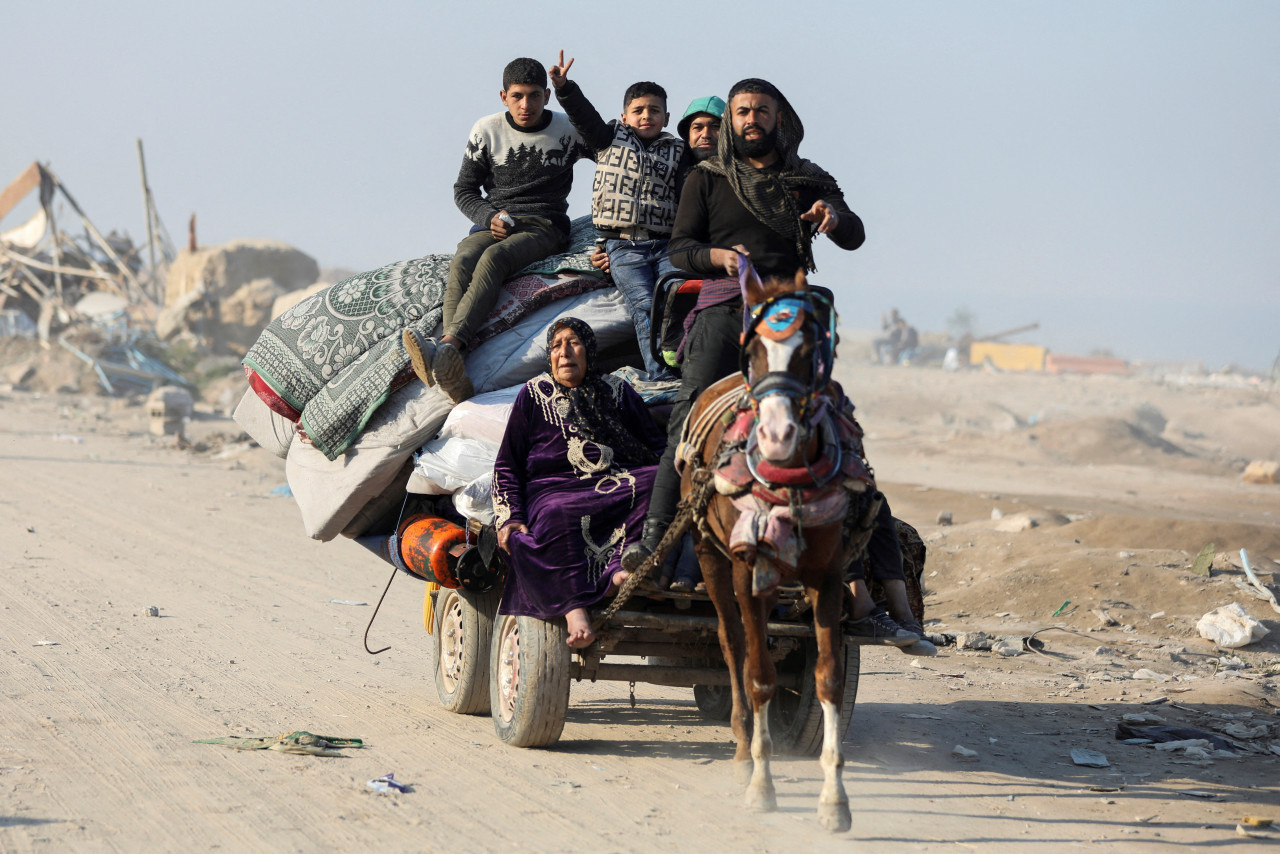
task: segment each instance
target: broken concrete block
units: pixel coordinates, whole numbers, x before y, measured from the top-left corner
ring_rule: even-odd
[[[990,650],[995,640],[991,636],[983,632],[962,632],[955,636],[957,649]]]
[[[1195,626],[1201,636],[1224,648],[1239,648],[1260,640],[1269,633],[1265,626],[1246,612],[1240,604],[1233,603],[1214,610],[1202,616]]]
[[[1248,464],[1242,476],[1243,480],[1248,483],[1273,484],[1280,482],[1280,462],[1269,460],[1254,460]]]
[[[1022,532],[1038,526],[1038,522],[1026,514],[1017,514],[1012,516],[1004,517],[994,526],[996,531],[1010,533]]]
[[[191,416],[193,404],[192,395],[184,389],[176,386],[161,386],[153,391],[146,400],[149,420],[149,432],[158,436],[182,434],[184,421]]]

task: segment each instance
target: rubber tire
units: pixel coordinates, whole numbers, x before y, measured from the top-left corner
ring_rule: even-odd
[[[693,689],[696,706],[703,717],[708,720],[716,722],[724,722],[730,720],[732,708],[732,694],[730,686],[724,685],[709,686],[705,685],[694,685]]]
[[[801,647],[776,664],[779,673],[795,671],[801,667],[804,677],[799,693],[780,687],[769,707],[769,728],[775,754],[815,757],[820,754],[823,744],[823,712],[816,694],[814,672],[817,660],[817,639],[806,638]],[[842,739],[847,731],[853,715],[860,672],[860,647],[844,643],[844,662],[845,681],[838,726],[838,731]]]
[[[493,635],[493,625],[501,595],[501,589],[478,594],[462,589],[443,588],[436,595],[434,628],[435,650],[435,686],[440,702],[446,710],[459,714],[487,714],[490,710],[489,676],[490,658],[489,646]]]
[[[563,730],[569,704],[571,651],[567,644],[567,629],[563,620],[547,621],[525,616],[500,615],[495,622],[490,652],[490,707],[496,733],[503,742],[514,747],[544,747],[557,742]]]

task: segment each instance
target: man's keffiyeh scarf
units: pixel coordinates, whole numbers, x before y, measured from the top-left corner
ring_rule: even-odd
[[[717,155],[699,163],[696,167],[726,178],[740,201],[758,219],[780,235],[793,240],[807,271],[815,270],[811,245],[812,231],[809,223],[800,219],[802,213],[793,194],[802,188],[814,188],[821,192],[838,192],[838,184],[832,176],[815,164],[798,156],[797,149],[804,136],[803,124],[785,97],[776,87],[764,80],[753,78],[738,82],[730,92],[729,101],[741,91],[758,89],[773,97],[778,104],[776,149],[782,162],[779,170],[759,170],[737,156],[733,142],[732,119],[728,105],[722,119],[724,131],[719,135]]]

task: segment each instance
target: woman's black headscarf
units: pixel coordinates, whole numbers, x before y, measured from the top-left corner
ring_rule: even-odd
[[[570,328],[584,344],[586,363],[586,376],[577,387],[567,387],[557,380],[553,371],[549,372],[558,389],[570,401],[570,409],[565,418],[576,426],[580,435],[598,444],[607,445],[614,451],[614,462],[623,465],[648,465],[658,462],[658,456],[633,434],[621,421],[612,390],[602,377],[596,367],[597,347],[594,332],[588,324],[577,318],[566,316],[554,322],[548,330],[546,342],[550,367],[550,351],[555,334],[562,328]]]

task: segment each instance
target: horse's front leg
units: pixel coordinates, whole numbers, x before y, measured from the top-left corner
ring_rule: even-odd
[[[744,676],[752,701],[754,723],[751,751],[753,771],[746,793],[746,801],[749,808],[762,811],[774,811],[777,807],[776,794],[771,775],[770,760],[772,753],[772,742],[768,723],[769,705],[776,693],[777,682],[776,669],[769,653],[766,622],[774,597],[761,600],[752,595],[752,567],[735,561],[734,572],[735,590],[743,620],[746,644],[746,663]]]
[[[833,832],[845,832],[851,827],[851,816],[842,777],[844,761],[841,745],[843,733],[838,730],[844,686],[843,637],[839,627],[843,598],[843,585],[839,573],[831,572],[820,583],[820,589],[809,588],[809,594],[814,604],[816,638],[819,656],[815,671],[815,687],[824,715],[824,739],[820,762],[824,777],[818,808],[821,826]]]
[[[707,591],[714,605],[719,618],[718,636],[722,653],[729,673],[732,704],[730,716],[731,729],[736,739],[734,766],[735,780],[744,786],[751,772],[749,767],[751,736],[748,728],[749,714],[742,677],[745,654],[745,643],[742,624],[733,595],[732,569],[728,560],[706,539],[699,539],[695,546]]]

